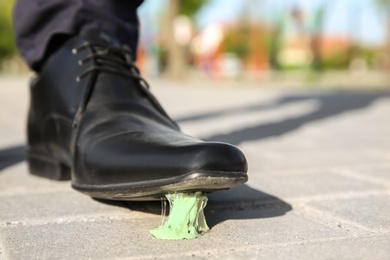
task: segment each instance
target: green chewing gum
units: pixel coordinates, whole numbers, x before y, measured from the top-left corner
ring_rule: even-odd
[[[167,221],[159,227],[151,230],[150,233],[155,237],[159,239],[173,240],[190,239],[197,238],[200,234],[209,230],[203,211],[207,203],[207,197],[201,192],[197,192],[193,193],[179,193],[167,194],[166,197],[169,202],[170,208],[170,212]]]

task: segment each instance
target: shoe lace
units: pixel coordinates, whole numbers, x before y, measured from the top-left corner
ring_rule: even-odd
[[[84,65],[87,61],[94,60],[93,66],[89,68],[76,77],[76,81],[80,82],[82,78],[93,72],[98,71],[103,71],[111,73],[115,73],[120,74],[131,77],[142,82],[145,86],[145,87],[149,88],[148,83],[140,76],[140,72],[135,64],[131,59],[131,53],[128,46],[124,45],[123,47],[109,46],[105,44],[100,43],[96,42],[86,42],[72,50],[72,53],[75,54],[86,48],[91,48],[92,52],[91,54],[86,56],[78,61],[80,66]]]
[[[88,48],[92,49],[92,53],[84,57],[77,62],[81,67],[89,61],[93,61],[91,66],[76,77],[76,81],[80,82],[83,78],[92,73],[99,72],[103,72],[114,73],[127,76],[139,82],[141,86],[149,92],[149,85],[140,75],[140,73],[137,67],[131,58],[131,53],[129,47],[125,45],[122,47],[110,46],[97,42],[85,42],[71,51],[75,56],[82,50]],[[73,127],[77,127],[79,121],[85,109],[93,89],[94,83],[90,82],[87,86],[75,116],[73,123]]]

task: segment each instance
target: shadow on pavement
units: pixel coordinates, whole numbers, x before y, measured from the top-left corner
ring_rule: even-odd
[[[227,220],[234,219],[256,219],[269,218],[281,216],[292,210],[292,206],[286,202],[276,197],[261,191],[252,188],[247,185],[242,185],[226,191],[208,195],[209,200],[208,205],[206,208],[205,213],[209,226],[212,227]]]
[[[247,185],[242,185],[226,191],[214,193],[208,195],[209,202],[205,210],[205,213],[208,224],[211,228],[220,223],[230,219],[256,219],[277,217],[282,216],[292,209],[291,205],[276,197],[252,188]],[[162,203],[159,201],[114,201],[95,199],[94,200],[108,205],[126,208],[133,210],[157,215],[161,215]]]
[[[390,98],[390,93],[386,92],[377,92],[373,93],[359,92],[341,92],[337,93],[324,93],[297,95],[292,94],[287,95],[267,104],[257,104],[245,106],[245,107],[212,112],[188,117],[178,118],[178,122],[184,122],[215,118],[228,115],[238,115],[257,111],[260,113],[265,110],[274,109],[280,106],[293,103],[312,100],[318,102],[319,106],[317,110],[303,116],[284,120],[284,121],[267,124],[260,124],[246,128],[237,130],[226,134],[219,134],[202,138],[207,141],[208,140],[226,142],[237,145],[245,141],[251,141],[263,139],[271,137],[280,136],[284,134],[297,129],[304,125],[312,122],[339,115],[346,112],[363,109],[369,106],[378,99],[385,98]]]
[[[18,145],[20,146],[15,146],[6,148],[4,149],[0,149],[0,171],[4,170],[6,168],[23,161],[26,159],[26,146],[24,145]]]
[[[125,208],[136,211],[159,215],[161,214],[161,208],[162,204],[161,201],[122,201],[106,200],[102,199],[92,198],[94,200],[107,205]]]

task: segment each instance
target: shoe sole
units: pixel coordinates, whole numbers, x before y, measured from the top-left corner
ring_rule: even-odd
[[[76,190],[94,198],[114,200],[137,201],[145,201],[165,199],[166,194],[178,192],[192,192],[201,191],[205,193],[210,193],[225,190],[247,182],[249,176],[244,172],[196,172],[165,179],[136,182],[123,184],[101,185],[89,185],[72,183],[72,187]],[[31,174],[38,176],[55,180],[71,180],[71,170],[67,165],[45,156],[28,153],[28,160],[29,170]]]
[[[167,179],[146,181],[134,183],[107,185],[85,185],[73,183],[72,187],[77,190],[94,198],[118,200],[160,200],[165,197],[166,194],[178,192],[192,192],[201,191],[205,193],[210,193],[225,190],[244,183],[247,181],[247,175],[243,173],[217,172],[211,172],[207,173],[191,173]]]

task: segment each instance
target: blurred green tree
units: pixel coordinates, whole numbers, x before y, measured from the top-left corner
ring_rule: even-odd
[[[178,13],[181,15],[185,15],[191,18],[192,19],[194,19],[196,15],[199,11],[208,1],[209,0],[181,0],[178,5],[179,5],[178,9]]]
[[[14,0],[0,0],[0,62],[7,58],[11,57],[16,54],[16,50],[14,38],[13,34],[12,19],[12,9]]]

